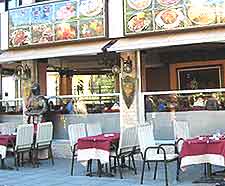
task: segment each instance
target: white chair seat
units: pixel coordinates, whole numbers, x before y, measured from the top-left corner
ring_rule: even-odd
[[[148,154],[146,160],[151,161],[163,161],[164,159],[164,154],[150,154],[149,156]],[[177,159],[179,156],[178,154],[166,154],[166,160],[169,161]]]

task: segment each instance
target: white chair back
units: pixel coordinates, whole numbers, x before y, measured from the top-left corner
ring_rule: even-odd
[[[153,130],[153,125],[148,123],[143,124],[145,125],[140,125],[138,128],[138,137],[141,151],[143,154],[144,156],[145,149],[148,147],[152,147],[156,146]],[[149,156],[154,155],[157,153],[157,149],[149,149],[147,154],[146,154],[147,156],[147,160]]]
[[[102,134],[102,130],[101,125],[100,123],[91,123],[87,124],[87,132],[88,136],[95,136],[101,134]]]
[[[182,138],[185,140],[186,139],[190,138],[190,132],[189,123],[186,121],[174,121],[173,126],[174,124],[174,134],[175,140]]]
[[[78,139],[82,137],[86,137],[87,136],[86,129],[86,124],[82,123],[78,124],[72,124],[68,126],[68,133],[70,142],[70,146],[73,148],[75,144],[76,144]]]
[[[42,123],[39,123],[37,126],[37,131],[35,144],[39,146],[47,145],[51,144],[52,139],[53,135],[53,126],[52,122],[46,122]]]
[[[24,124],[26,125],[19,125],[17,129],[16,146],[16,150],[24,149],[27,148],[31,148],[31,147],[33,143],[33,133],[34,129],[33,125],[29,124]]]
[[[119,143],[118,154],[123,153],[129,152],[133,150],[135,148],[133,147],[138,147],[139,145],[137,131],[137,127],[131,127],[129,128],[122,128],[120,132],[120,138]]]

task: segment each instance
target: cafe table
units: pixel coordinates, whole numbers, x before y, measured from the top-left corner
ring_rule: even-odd
[[[15,145],[16,139],[16,135],[0,135],[0,152],[1,164],[1,168],[5,168],[4,161],[5,157],[6,159],[7,147],[12,146],[13,146],[14,143]]]
[[[182,146],[181,153],[180,152],[181,161],[180,168],[184,170],[187,166],[191,165],[200,164],[207,164],[207,177],[211,180],[208,182],[212,181],[212,176],[211,165],[215,165],[225,167],[225,137],[223,136],[219,137],[209,136],[202,136],[191,139],[184,140],[184,142]],[[203,181],[206,182],[208,181]]]
[[[111,147],[111,145],[117,143],[119,140],[120,134],[118,133],[106,133],[108,134],[104,134],[93,136],[83,137],[78,139],[77,148],[77,161],[80,161],[81,163],[85,163],[89,161],[90,160],[99,160],[97,161],[101,164],[104,164],[109,163],[109,159]]]

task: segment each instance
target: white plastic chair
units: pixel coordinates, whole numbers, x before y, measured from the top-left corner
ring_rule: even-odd
[[[12,147],[14,148],[9,148],[6,150],[11,151],[12,151],[14,155],[15,160],[15,164],[17,171],[18,169],[18,158],[20,153],[22,153],[22,157],[24,152],[28,152],[30,153],[32,152],[33,138],[33,132],[34,130],[33,125],[30,125],[26,124],[24,125],[19,125],[17,129],[17,131],[16,144]],[[33,164],[33,161],[32,162]]]
[[[86,124],[82,123],[78,124],[72,124],[68,126],[68,132],[70,143],[72,154],[72,160],[71,171],[71,175],[73,175],[74,159],[77,156],[76,151],[76,147],[78,139],[82,137],[86,137],[87,136],[86,129]]]
[[[87,124],[87,132],[88,136],[94,136],[102,134],[102,130],[101,125],[100,123],[89,123],[91,124]]]
[[[168,144],[156,145],[153,132],[153,125],[147,124],[143,125],[140,125],[138,128],[138,135],[140,146],[141,151],[144,155],[142,171],[141,180],[141,184],[143,184],[143,180],[145,167],[145,164],[149,162],[155,162],[156,164],[155,163],[154,179],[156,179],[157,170],[158,162],[164,162],[165,172],[165,178],[166,186],[168,186],[167,166],[167,163],[174,161],[177,161],[177,175],[176,179],[178,180],[179,174],[179,155],[176,153],[175,152],[171,154],[167,153],[163,146],[167,145],[174,146],[174,144]]]
[[[53,126],[52,122],[43,122],[45,123],[40,123],[37,125],[37,129],[35,145],[35,156],[36,154],[35,160],[38,161],[38,154],[39,150],[48,149],[48,159],[51,159],[52,161],[53,166],[54,164],[54,160],[52,150],[51,144],[52,146],[53,130]]]
[[[123,178],[122,173],[122,167],[124,167],[124,165],[121,165],[120,160],[125,159],[125,157],[128,157],[130,162],[130,157],[131,158],[133,166],[132,169],[133,169],[135,174],[137,174],[136,169],[134,157],[135,151],[138,146],[139,146],[137,132],[137,128],[135,127],[132,127],[128,128],[122,128],[120,132],[120,136],[119,145],[118,149],[113,149],[115,150],[111,152],[110,157],[110,158],[114,158],[114,161],[117,161],[118,166],[121,180]],[[112,169],[111,164],[111,160],[110,163],[110,170]],[[130,164],[129,162],[129,164],[128,168],[131,168]],[[116,167],[114,163],[114,171]]]
[[[174,137],[177,143],[178,151],[179,152],[180,152],[183,144],[183,140],[185,140],[189,138],[190,138],[190,132],[189,123],[186,121],[174,121],[173,123],[174,133]]]

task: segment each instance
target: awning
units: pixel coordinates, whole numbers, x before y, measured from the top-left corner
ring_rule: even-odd
[[[48,47],[42,46],[44,47],[37,46],[37,48],[32,48],[13,50],[3,51],[3,52],[0,56],[0,63],[11,62],[26,60],[37,59],[49,58],[58,57],[70,56],[87,55],[94,55],[98,53],[103,53],[102,48],[110,42],[109,40],[105,41],[85,42],[69,44]]]
[[[184,45],[203,43],[208,43],[213,42],[224,41],[225,39],[225,28],[218,28],[216,29],[210,29],[198,31],[194,31],[192,30],[188,32],[187,31],[183,32],[176,33],[162,32],[157,35],[153,34],[154,35],[148,35],[144,34],[140,36],[136,37],[132,37],[132,36],[126,38],[122,38],[118,40],[118,41],[109,48],[108,47],[107,51],[115,51],[119,52],[123,51],[136,50],[165,47],[171,46]]]

